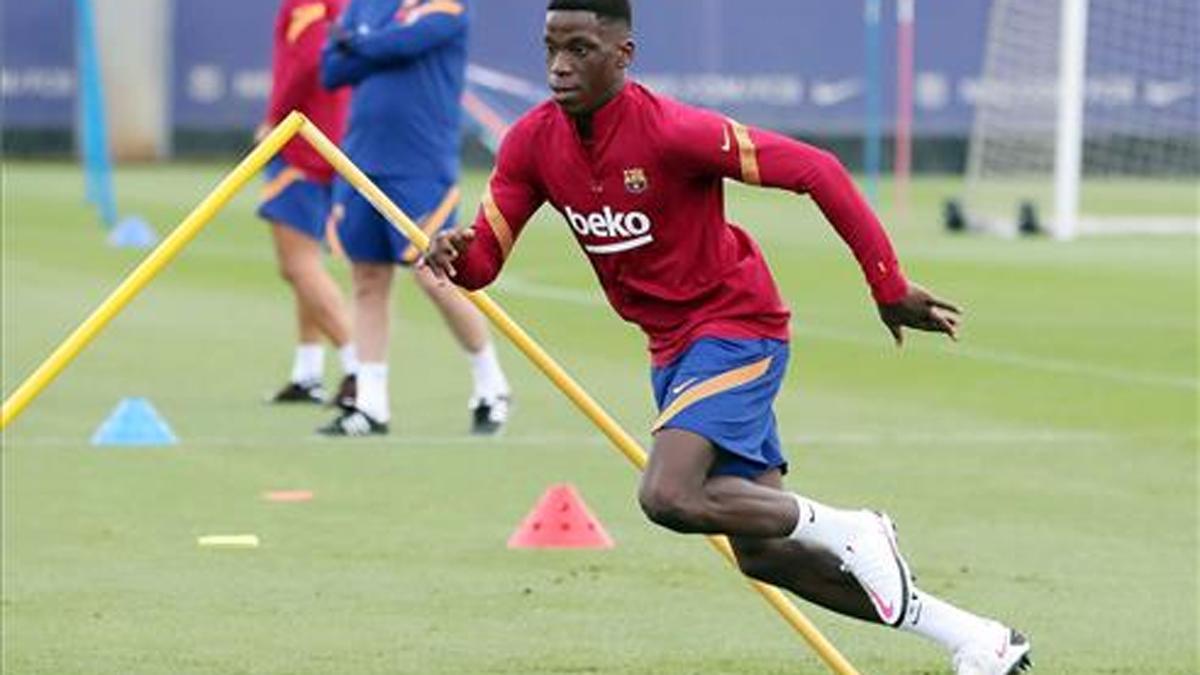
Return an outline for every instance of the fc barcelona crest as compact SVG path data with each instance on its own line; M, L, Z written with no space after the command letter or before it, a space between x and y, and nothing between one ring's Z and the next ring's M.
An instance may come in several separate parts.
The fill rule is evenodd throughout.
M644 169L640 168L632 168L624 170L624 182L627 192L634 194L642 194L648 187L648 181Z

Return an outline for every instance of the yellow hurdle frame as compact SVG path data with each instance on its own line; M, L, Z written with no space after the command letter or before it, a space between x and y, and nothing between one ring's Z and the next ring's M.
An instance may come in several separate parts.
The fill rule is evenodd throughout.
M167 238L163 240L4 402L0 414L0 431L7 427L151 281L156 278L215 216L297 133L302 136L397 229L422 251L429 246L429 237L312 123L299 112L292 112L222 180ZM462 292L590 420L637 469L644 470L648 453L553 359L485 292ZM858 670L838 651L778 588L747 578L751 586L802 636L831 670L839 675L858 675ZM736 558L725 536L706 536L708 542L736 568Z

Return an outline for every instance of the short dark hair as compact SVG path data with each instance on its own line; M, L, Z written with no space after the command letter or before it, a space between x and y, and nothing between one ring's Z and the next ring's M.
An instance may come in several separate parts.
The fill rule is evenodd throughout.
M632 10L629 0L550 0L547 11L560 10L577 10L594 12L597 16L603 19L612 19L620 21L632 27Z

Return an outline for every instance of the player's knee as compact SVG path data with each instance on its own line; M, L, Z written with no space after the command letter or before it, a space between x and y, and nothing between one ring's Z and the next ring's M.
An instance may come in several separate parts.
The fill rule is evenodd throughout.
M639 492L639 503L643 512L649 520L660 526L681 533L693 533L700 529L701 514L695 506L696 502L683 491L670 486L656 485L643 485Z
M386 301L390 291L391 275L390 270L376 266L363 266L355 269L353 287L356 300L361 301L375 301L379 302Z
M313 271L307 263L303 260L289 260L280 261L279 272L284 281L290 285L298 288L310 284Z

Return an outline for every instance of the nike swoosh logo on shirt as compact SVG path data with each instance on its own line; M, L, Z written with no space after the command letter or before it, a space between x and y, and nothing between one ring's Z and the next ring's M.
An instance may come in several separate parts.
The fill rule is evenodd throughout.
M693 377L687 380L681 384L671 389L671 394L677 395L690 386L696 382L698 378Z
M731 148L731 139L728 127L723 125L722 127L723 135L723 142L721 148L722 152L728 152Z

